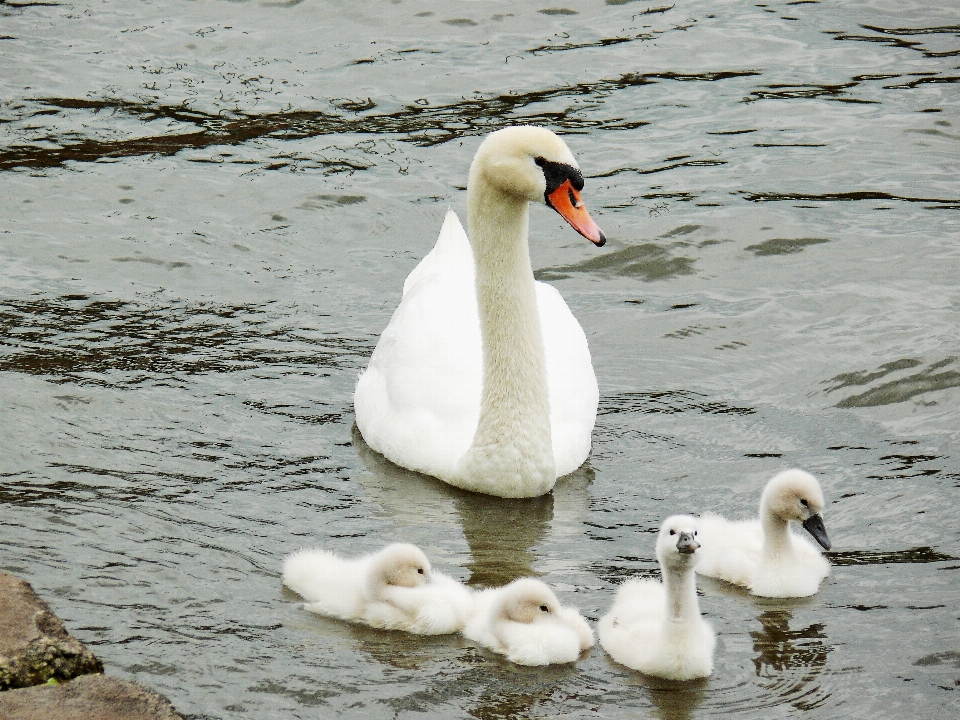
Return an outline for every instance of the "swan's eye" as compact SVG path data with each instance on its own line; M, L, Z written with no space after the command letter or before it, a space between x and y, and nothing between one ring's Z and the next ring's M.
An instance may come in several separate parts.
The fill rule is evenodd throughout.
M541 605L540 608L541 611L545 612L549 612L549 610L548 606L544 605Z
M669 535L675 535L675 532L672 528L669 532Z
M695 537L699 534L698 533L697 531L693 531L695 532L693 533Z
M539 166L543 167L546 163L546 162L545 158L541 157L536 157L535 159L535 163Z
M423 575L424 573L424 569L422 568L418 568L417 571L417 573Z
M804 507L808 507L809 504L807 500L805 499L801 499L800 502Z

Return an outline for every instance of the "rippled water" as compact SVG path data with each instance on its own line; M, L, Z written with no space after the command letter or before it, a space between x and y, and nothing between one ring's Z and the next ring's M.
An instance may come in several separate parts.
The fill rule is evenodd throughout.
M0 541L0 567L28 578L114 674L156 686L191 718L568 717L929 718L954 714L960 690L960 446L960 286L960 15L947 2L693 2L661 6L629 0L556 4L383 2L58 3L11 0L0 3ZM466 494L389 466L352 431L352 387L399 298L403 278L432 245L448 204L464 215L466 170L482 134L518 122L538 122L565 134L588 179L584 197L611 242L597 251L542 207L532 210L532 253L537 276L558 286L589 336L602 397L590 463L542 499L505 501ZM355 553L401 539L421 544L442 570L480 586L536 573L594 620L604 612L624 577L655 574L654 532L666 514L714 509L733 516L752 513L764 480L788 465L803 467L823 478L834 571L821 593L805 601L763 601L703 580L701 604L720 636L713 678L693 685L654 681L617 666L598 648L576 666L519 669L461 639L411 637L350 626L306 614L278 580L282 556L306 544Z

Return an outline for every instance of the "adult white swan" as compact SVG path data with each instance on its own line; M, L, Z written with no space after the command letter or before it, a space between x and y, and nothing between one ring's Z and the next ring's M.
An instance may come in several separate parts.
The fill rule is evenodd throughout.
M533 280L528 248L528 203L544 201L593 243L602 247L606 238L587 213L579 194L584 182L575 160L561 138L541 127L512 127L492 133L481 143L471 166L468 184L469 241L455 213L448 211L436 245L405 280L402 301L384 331L355 392L356 423L368 445L398 465L433 476L463 489L504 497L536 497L551 490L557 478L578 469L589 453L598 400L598 389L584 333L555 288Z

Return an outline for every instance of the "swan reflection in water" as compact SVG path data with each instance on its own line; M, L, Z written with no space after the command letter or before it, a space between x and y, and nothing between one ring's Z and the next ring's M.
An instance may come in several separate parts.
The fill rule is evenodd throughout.
M588 464L560 480L552 492L536 498L522 499L506 499L464 491L427 476L412 472L393 464L367 446L355 426L351 440L366 469L356 480L380 507L382 516L389 518L401 525L426 527L431 533L417 542L423 545L447 545L451 532L461 531L469 547L470 559L461 563L470 573L465 583L477 588L501 586L521 577L537 577L543 574L533 568L537 558L533 549L550 538L551 546L566 536L574 536L582 532L582 521L588 513L589 496L587 489L594 473ZM548 571L573 572L570 558L541 558ZM454 574L449 566L459 562L454 558L435 557L432 550L428 555L443 569Z
M830 694L820 684L819 679L832 649L821 623L816 623L791 631L790 625L793 615L789 609L771 609L763 612L758 619L762 626L762 630L750 632L756 656L753 660L757 676L774 681L769 689L801 711L821 706Z
M790 609L766 610L758 618L763 630L749 632L753 642L754 650L757 654L754 661L757 677L766 677L796 669L805 669L810 679L821 672L826 663L831 647L822 641L827 639L823 624L815 623L799 630L791 630L789 626L792 615Z

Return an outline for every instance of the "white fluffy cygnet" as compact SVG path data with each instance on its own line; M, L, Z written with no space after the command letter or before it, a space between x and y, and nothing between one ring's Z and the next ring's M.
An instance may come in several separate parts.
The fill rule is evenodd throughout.
M712 660L715 638L712 628L700 616L694 569L699 553L697 520L691 516L677 515L666 519L659 532L656 550L663 580L662 584L651 579L633 579L621 585L612 608L599 622L599 640L602 647L618 662L648 675L675 680L689 680L709 676L712 671Z
M536 579L522 578L500 588L484 590L476 594L473 611L463 631L463 635L506 657L510 661L521 665L536 666L575 662L582 652L593 645L593 632L576 609L562 606L546 584Z
M749 588L752 594L765 597L806 597L816 593L830 569L828 561L807 538L793 533L789 527L791 521L799 522L823 548L829 550L831 546L821 516L824 506L824 498L818 481L810 474L796 468L779 473L768 482L761 496L759 519L731 521L707 512L699 519L700 537L704 546L696 572Z
M305 609L318 614L369 625L373 627L398 630L427 635L454 633L462 629L473 605L473 591L456 581L433 570L425 554L416 545L391 544L377 553L353 559L344 559L330 552L318 549L298 551L287 557L284 563L283 583L306 599Z

